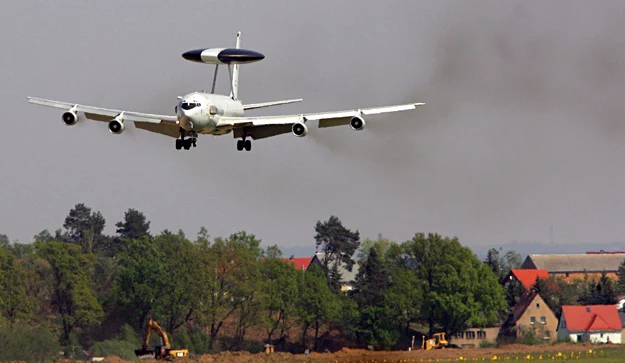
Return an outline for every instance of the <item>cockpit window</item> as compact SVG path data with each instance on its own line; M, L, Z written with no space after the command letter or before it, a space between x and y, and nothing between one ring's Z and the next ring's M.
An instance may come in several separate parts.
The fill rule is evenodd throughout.
M189 110L200 106L200 103L194 102L184 102L181 104L181 108L185 110Z

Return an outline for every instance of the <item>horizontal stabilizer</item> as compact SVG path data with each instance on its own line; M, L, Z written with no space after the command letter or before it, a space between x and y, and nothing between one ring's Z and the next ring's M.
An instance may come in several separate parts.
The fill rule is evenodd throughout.
M244 105L244 110L247 110L261 108L274 106L287 104L304 101L302 100L304 99L293 99L289 100L286 100L269 102L252 104Z

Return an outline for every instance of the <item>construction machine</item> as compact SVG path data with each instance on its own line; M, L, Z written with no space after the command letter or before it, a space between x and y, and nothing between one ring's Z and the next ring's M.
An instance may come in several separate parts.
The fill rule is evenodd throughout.
M171 349L169 339L166 333L158 324L158 323L150 318L146 322L142 347L143 348L135 350L136 356L141 359L170 359L178 357L184 357L188 355L188 349ZM161 345L153 348L155 349L149 349L149 342L152 330L161 338Z
M422 349L426 350L435 349L440 349L445 348L449 346L449 342L446 340L444 332L440 332L432 335L431 338L426 340L424 335L423 337L422 348Z

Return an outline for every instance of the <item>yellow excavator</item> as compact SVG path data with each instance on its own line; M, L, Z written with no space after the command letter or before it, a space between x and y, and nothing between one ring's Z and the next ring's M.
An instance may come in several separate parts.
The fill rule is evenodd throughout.
M158 324L158 323L150 318L146 323L142 348L135 350L136 356L141 359L170 359L178 357L184 357L188 355L188 349L171 349L169 339L166 333ZM152 330L157 333L161 339L161 345L157 346L153 349L149 349L149 342Z

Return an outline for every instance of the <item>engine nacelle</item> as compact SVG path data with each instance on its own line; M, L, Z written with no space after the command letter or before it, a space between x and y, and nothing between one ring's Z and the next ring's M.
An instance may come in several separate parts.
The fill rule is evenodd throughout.
M108 125L108 127L109 131L113 134L121 134L125 129L125 127L123 121L117 117L116 118L110 121Z
M365 126L365 122L363 118L356 116L354 117L352 117L350 121L350 127L354 130L358 130L356 131L362 130Z
M78 121L78 116L75 111L71 110L67 111L68 112L63 113L62 118L63 123L68 126L72 126L76 124Z
M303 137L307 135L308 131L307 127L304 123L298 122L299 123L294 123L292 126L292 132L295 136L299 137Z

